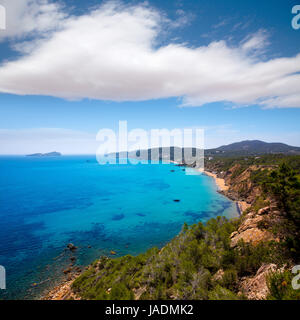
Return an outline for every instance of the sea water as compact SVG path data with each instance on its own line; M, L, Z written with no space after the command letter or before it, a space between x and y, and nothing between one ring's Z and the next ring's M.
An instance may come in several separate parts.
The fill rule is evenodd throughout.
M154 246L161 247L179 233L184 222L191 224L221 215L231 218L237 215L235 204L217 192L217 188L212 178L204 175L187 175L184 168L170 164L151 164L99 165L94 156L32 157L2 156L0 160L0 264L6 268L6 290L0 290L0 299L30 299L37 298L64 278L63 270L70 264L70 256L75 255L77 266L85 266L104 255L109 256L136 255ZM66 249L67 243L72 243L79 248L73 253Z

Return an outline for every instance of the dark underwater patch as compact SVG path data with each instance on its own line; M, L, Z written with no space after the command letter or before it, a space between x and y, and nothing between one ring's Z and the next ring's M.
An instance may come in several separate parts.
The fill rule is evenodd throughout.
M124 219L125 215L123 214L117 214L113 216L112 219L114 221L118 221Z
M203 218L203 212L201 211L195 211L189 210L185 212L184 215L190 217L194 220L199 220Z
M152 180L151 182L147 183L144 185L145 187L154 188L161 190L169 189L170 185L164 182L157 180Z
M144 217L147 215L142 213L137 213L137 216Z
M104 241L108 239L108 236L104 226L104 224L100 223L96 222L98 223L92 223L92 228L88 230L84 230L68 232L63 233L69 235L69 241L67 242L71 242L75 244L81 243L86 241L89 242L95 241L96 239L100 239Z

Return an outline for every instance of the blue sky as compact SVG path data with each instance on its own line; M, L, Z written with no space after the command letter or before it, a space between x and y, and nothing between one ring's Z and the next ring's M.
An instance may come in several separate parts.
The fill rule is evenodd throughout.
M282 142L300 147L299 121L300 117L300 50L299 46L300 30L294 30L291 26L291 9L298 1L279 0L269 1L244 1L224 0L206 1L154 0L143 3L139 1L113 2L68 0L62 1L26 0L18 8L8 1L0 0L7 12L7 29L0 31L0 154L19 154L57 150L66 153L94 153L97 146L95 135L100 128L117 129L119 120L127 120L129 129L182 128L197 127L205 129L205 143L208 148L247 139L258 139L271 142Z

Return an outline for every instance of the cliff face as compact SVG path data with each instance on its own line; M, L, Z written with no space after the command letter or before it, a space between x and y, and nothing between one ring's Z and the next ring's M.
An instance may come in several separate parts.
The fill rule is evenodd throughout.
M237 164L231 168L227 171L220 174L220 177L224 179L229 188L225 193L225 195L234 200L243 200L250 204L254 202L257 196L261 194L261 189L252 182L250 178L253 171L260 169L256 166L251 166L244 170L243 170L239 164Z
M259 212L251 211L243 216L241 224L237 230L231 234L231 246L236 247L239 241L242 240L247 243L251 243L254 245L256 245L263 241L269 241L273 240L278 242L280 241L280 237L275 238L274 234L270 231L270 227L276 223L279 223L281 218L280 212L276 210L271 210L270 206L257 210Z
M252 165L244 169L240 164L236 164L226 170L222 170L222 167L218 166L218 163L210 164L209 162L206 166L206 170L216 173L218 178L224 179L226 185L228 186L227 190L223 190L222 193L229 198L233 200L241 200L245 201L249 204L253 204L255 200L262 192L259 186L252 182L251 177L252 173L258 170L262 170L267 169L261 166Z
M226 170L222 170L217 163L211 166L208 166L208 170L215 173L218 178L224 179L227 188L221 191L223 194L233 200L241 200L245 201L249 204L249 208L243 212L240 225L237 230L232 233L230 237L230 244L232 248L238 247L239 242L250 243L255 246L263 242L274 241L279 242L284 238L284 234L277 234L276 237L272 231L273 227L282 223L284 216L278 209L275 202L271 199L266 199L257 204L257 199L262 196L262 190L259 185L252 181L251 177L254 172L265 170L270 170L271 168L267 166L262 166L252 165L246 168L237 163ZM278 266L273 263L268 264L263 264L257 271L255 275L240 278L238 286L241 294L245 295L248 299L255 300L265 299L268 295L267 276L272 272L279 270ZM263 203L268 205L262 207Z
M246 277L240 280L240 292L244 294L249 300L263 300L267 298L269 292L267 284L267 278L270 273L278 271L278 267L274 264L263 264L258 270L255 275L256 276L250 277Z
M243 200L249 205L249 209L245 211L241 219L241 224L237 231L233 232L231 236L231 244L233 248L237 245L238 241L242 240L247 243L250 242L255 245L262 241L279 240L279 238L275 239L274 235L270 231L270 227L275 223L279 223L281 218L281 214L278 210L275 202L270 199L266 199L257 204L257 199L262 196L262 190L259 184L255 183L251 178L253 173L265 170L270 170L270 167L264 166L253 165L246 167L241 166L241 164L235 164L226 170L222 170L217 162L212 165L207 165L208 169L216 174L220 178L224 179L227 188L221 191L219 191L232 200Z

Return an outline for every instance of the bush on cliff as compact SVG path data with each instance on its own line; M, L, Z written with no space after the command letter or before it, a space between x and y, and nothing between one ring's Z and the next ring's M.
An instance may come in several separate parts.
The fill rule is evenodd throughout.
M237 294L237 282L239 276L248 275L256 271L262 263L268 261L270 249L267 244L256 247L241 242L239 248L234 249L230 247L230 234L236 229L238 221L229 221L223 217L209 220L205 226L201 223L190 226L185 225L181 233L176 237L161 250L154 248L135 257L129 256L113 259L103 258L91 265L90 269L78 278L73 285L73 290L84 299L134 299L134 293L142 289L141 299L226 299L241 299ZM215 281L213 276L220 269L225 270L221 280Z
M279 271L269 275L267 279L267 282L269 290L269 294L267 298L269 300L300 300L300 290L295 290L292 286L292 278L296 275L294 275L289 271L285 271L281 272Z
M284 162L279 167L279 168L271 172L263 184L264 191L275 199L280 210L285 213L287 218L284 225L282 227L286 234L286 244L290 251L292 257L296 262L300 262L300 238L299 240L300 232L300 187L299 172L295 170L289 165Z

